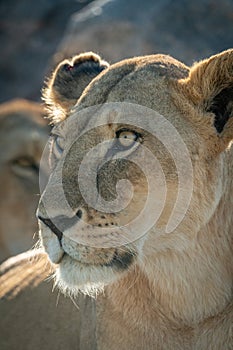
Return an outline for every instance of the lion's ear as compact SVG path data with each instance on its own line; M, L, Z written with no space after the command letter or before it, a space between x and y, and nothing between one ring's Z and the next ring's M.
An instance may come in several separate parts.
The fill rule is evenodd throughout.
M210 112L214 114L214 125L218 134L222 137L232 140L233 138L233 49L230 49L193 65L190 71L189 77L186 79L185 84L190 98L194 103L197 106L203 109L207 112Z
M69 111L75 104L88 84L101 72L109 66L107 62L103 60L97 55L91 52L88 52L75 56L70 60L67 59L63 61L57 66L43 91L43 98L46 104L49 114L49 118L55 123L66 118Z

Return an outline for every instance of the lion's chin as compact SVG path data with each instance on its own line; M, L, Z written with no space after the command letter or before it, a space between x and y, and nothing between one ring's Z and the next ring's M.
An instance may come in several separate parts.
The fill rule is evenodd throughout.
M63 294L75 297L80 293L86 294L90 296L95 297L102 292L105 286L113 282L118 278L119 274L110 267L109 266L85 264L71 258L69 255L65 254L59 264L56 271L55 278L55 282L56 286L60 289Z

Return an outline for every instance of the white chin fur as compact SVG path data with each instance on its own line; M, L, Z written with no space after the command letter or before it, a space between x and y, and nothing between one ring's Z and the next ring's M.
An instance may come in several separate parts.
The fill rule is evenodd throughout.
M42 223L39 224L40 228L39 235L42 245L44 249L48 255L51 262L55 264L59 263L64 254L64 250L61 247L58 238L52 233L50 229L49 229Z
M76 296L80 292L94 297L98 294L103 291L104 286L114 281L117 277L115 272L109 267L100 267L85 265L78 262L72 259L67 255L65 255L59 265L56 272L55 281L56 286L61 290L63 294L67 294L71 296Z
M60 261L64 254L64 252L62 248L60 246L58 239L55 237L52 241L50 240L46 245L44 244L46 252L48 253L49 259L50 259L52 263L56 264Z

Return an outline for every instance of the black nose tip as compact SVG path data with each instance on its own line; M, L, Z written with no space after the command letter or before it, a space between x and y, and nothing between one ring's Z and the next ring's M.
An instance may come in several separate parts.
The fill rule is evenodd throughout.
M63 235L62 233L56 226L49 218L44 218L40 216L38 216L38 219L42 221L46 226L50 228L53 233L58 237L59 241L61 241Z
M76 215L80 220L82 217L82 211L83 210L79 209L76 214Z
M82 217L83 214L81 209L79 209L74 217L70 218L63 215L52 218L45 218L41 216L38 216L38 219L42 221L47 227L49 227L52 232L58 237L58 238L60 242L63 236L62 230L63 231L73 226L78 223L78 222Z

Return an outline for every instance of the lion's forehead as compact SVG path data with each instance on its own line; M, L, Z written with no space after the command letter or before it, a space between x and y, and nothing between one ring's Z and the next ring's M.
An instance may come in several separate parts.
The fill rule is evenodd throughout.
M120 123L129 123L129 118L133 125L144 117L145 111L138 107L140 106L147 107L159 113L164 113L168 111L168 106L172 100L170 93L169 81L175 79L185 77L188 73L188 68L184 65L169 56L163 55L154 55L150 56L138 57L120 62L111 66L107 69L89 84L84 93L69 114L69 118L60 123L57 127L62 134L72 137L72 133L82 133L87 131L88 129L102 125ZM172 104L170 110L175 108ZM148 120L145 118L144 123Z
M152 131L157 131L165 127L167 122L171 123L175 123L174 113L168 113L168 108L166 114L160 112L159 108L151 108L149 103L143 105L135 101L112 101L110 100L105 103L80 109L80 105L73 109L69 117L54 127L54 133L65 138L67 137L67 142L76 136L79 137L91 130L95 130L97 136L102 134L104 129L104 135L109 136L114 135L114 131L119 128L126 126L138 129L142 129L150 133ZM186 127L184 123L182 127Z

